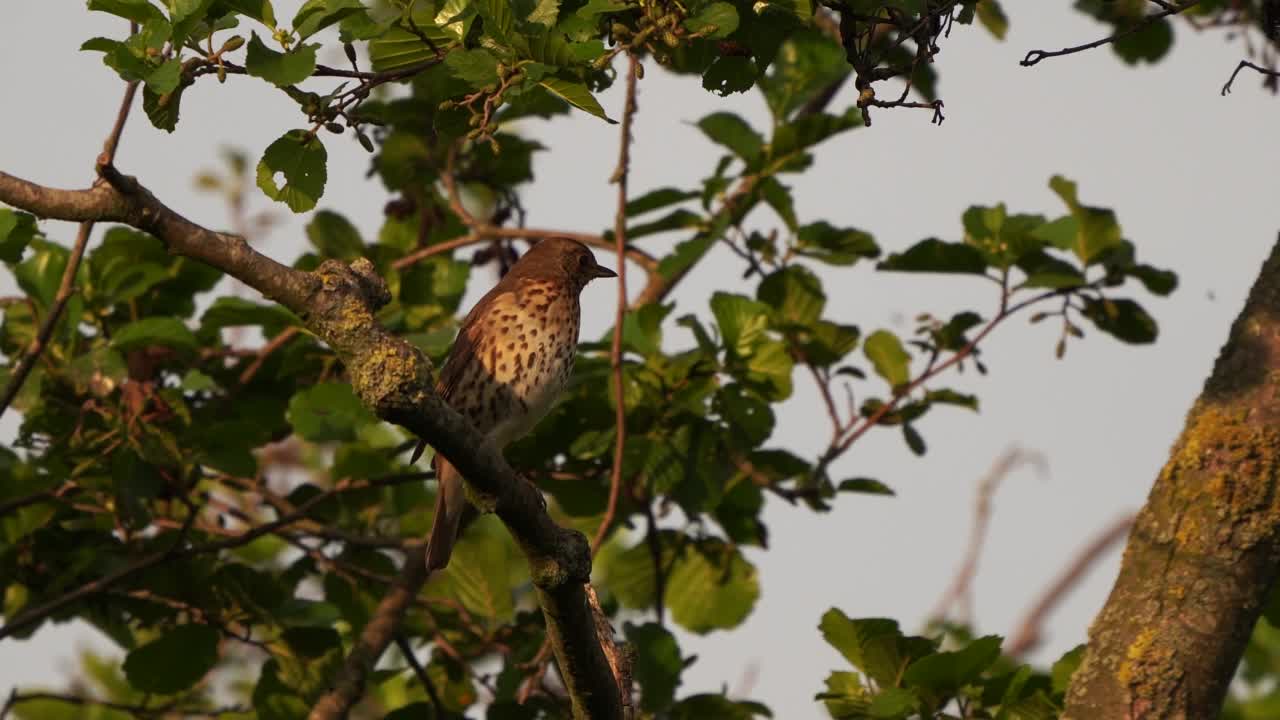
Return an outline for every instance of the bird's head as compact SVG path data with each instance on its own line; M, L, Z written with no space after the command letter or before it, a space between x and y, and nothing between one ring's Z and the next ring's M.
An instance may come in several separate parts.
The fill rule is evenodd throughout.
M549 238L541 241L532 247L519 261L512 271L521 270L522 265L527 266L528 270L540 273L553 273L567 278L579 291L593 279L617 277L616 272L599 264L590 249L580 242L566 238Z

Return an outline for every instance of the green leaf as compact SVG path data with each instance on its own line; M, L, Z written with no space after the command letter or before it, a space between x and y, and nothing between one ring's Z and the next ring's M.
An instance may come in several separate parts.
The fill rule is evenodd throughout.
M199 349L199 342L194 334L181 320L171 317L146 317L131 323L118 330L112 335L111 346L119 351L126 351L154 346L170 347L187 354L194 354Z
M474 524L458 542L454 550L454 560L449 564L448 575L456 598L468 611L494 624L509 622L514 616L514 601L512 591L509 544L509 536L496 525L496 520L490 516Z
M70 253L67 249L57 244L40 239L34 239L30 244L32 252L28 258L13 268L13 275L22 291L37 301L42 308L48 308L53 305Z
M750 164L760 157L764 144L764 139L739 115L729 112L716 112L702 118L697 125L709 139L729 149Z
M606 121L611 124L616 124L616 121L608 117L601 105L584 84L552 76L543 78L538 84L556 96L576 107Z
M163 63L148 75L145 82L148 89L160 95L174 92L179 86L181 78L182 62L176 59L172 59Z
M938 652L916 660L906 670L902 679L905 685L925 689L938 698L953 695L965 686L974 683L1000 656L1001 637L992 635L978 638L961 650L952 652Z
M841 492L852 492L879 495L885 495L892 496L896 494L893 490L883 483L877 480L870 478L853 478L844 480L837 486L837 490Z
M1074 265L1051 255L1043 250L1034 249L1023 253L1016 264L1027 276L1021 284L1023 287L1057 289L1067 289L1080 287L1086 284L1085 274ZM1074 225L1074 218L1069 219Z
M348 16L365 10L361 0L308 0L298 11L293 18L292 25L300 40L304 40L323 29L337 22Z
M505 40L512 32L515 26L515 19L510 0L473 0L473 5L483 20L485 33L499 40Z
M766 441L774 429L775 418L770 406L756 395L739 384L732 383L723 387L716 393L714 407L719 414L732 428L736 437L743 438L750 446L756 446Z
M1113 300L1109 299L1100 300L1085 296L1083 314L1101 330L1126 343L1145 344L1154 342L1158 334L1158 325L1142 306L1132 300L1124 299Z
M300 391L290 399L287 414L287 418L295 433L307 440L315 442L350 441L356 439L356 431L362 426L376 421L373 415L364 407L348 385L343 383L328 382L315 385Z
M890 255L887 259L878 265L878 269L892 271L979 274L985 274L987 264L981 253L977 249L962 243L950 243L931 238L919 242L903 252Z
M758 73L755 65L750 58L733 55L718 57L703 74L702 87L723 97L735 93L748 91L754 84Z
M1167 295L1174 291L1178 284L1177 274L1171 271L1163 270L1145 264L1137 264L1125 270L1126 274L1136 278L1152 293L1163 296ZM0 228L0 238L4 233Z
M1055 693L1065 693L1072 677L1082 661L1087 648L1087 644L1080 644L1067 652L1053 664L1051 671L1052 686Z
M863 686L859 673L847 671L832 671L825 680L826 690L817 694L815 699L823 701L829 714L834 718L864 718L869 710L872 693Z
M1134 32L1118 36L1111 45L1114 52L1127 64L1133 65L1145 62L1154 64L1163 58L1171 48L1174 40L1173 26L1165 17L1154 21L1142 20L1142 26Z
M299 44L290 51L283 53L276 52L267 47L254 32L249 40L245 67L249 75L264 79L280 87L284 87L296 84L311 76L316 66L316 51L320 45Z
M714 39L725 38L737 30L739 23L737 10L730 4L726 2L713 2L704 7L695 15L684 21L684 28L693 33L703 33L703 37Z
M863 344L863 352L872 363L876 372L894 387L902 386L910 380L910 355L906 352L897 336L887 330L879 330L867 337Z
M792 265L768 274L757 289L757 298L774 308L775 316L780 322L806 326L818 320L823 310L826 299L821 282L813 272L799 265Z
M210 626L189 624L178 626L166 632L160 637L129 652L123 664L123 671L131 686L138 691L163 695L172 695L189 689L202 679L218 662L219 633Z
M902 635L896 620L879 618L861 619L850 619L842 611L832 608L823 615L819 627L826 641L839 652L857 669L884 688L897 686L901 672L914 660L932 653L935 647L933 642L924 638Z
M497 71L498 60L493 54L482 48L468 50L454 50L445 57L445 65L453 76L469 84L472 88L477 90L498 82L499 78Z
M741 356L749 355L753 344L761 337L768 325L769 306L742 296L718 291L712 297L710 305L723 339L724 346Z
M0 261L7 263L19 263L26 248L31 241L39 236L39 230L34 216L28 213L12 210L5 208L0 208Z
M159 94L155 92L148 86L143 89L143 103L144 111L155 128L171 133L175 129L179 119L182 98L185 90L191 83L183 81L173 92L166 94Z
M649 192L637 198L629 200L625 206L625 214L629 217L642 214L671 205L681 203L699 196L698 191L685 191L669 187L664 187Z
M321 210L314 215L312 220L306 227L306 233L312 245L322 256L346 260L350 260L363 256L364 243L358 231L345 216L329 210Z
M271 0L217 0L218 4L237 13L259 21L270 29L275 30L277 23Z
M1001 5L999 0L978 0L976 7L976 14L979 21L988 31L993 36L999 40L1004 40L1008 31L1009 21Z
M734 701L720 694L702 693L684 698L670 708L669 720L752 720L757 717L773 717L767 706L751 701Z
M714 540L707 540L685 550L676 560L668 578L667 605L675 622L691 632L705 634L713 630L733 628L741 624L751 612L759 595L759 587L756 568L736 548Z
M801 227L797 236L797 253L803 256L813 258L830 264L844 266L851 265L863 258L877 258L881 251L870 234L854 229L837 228L823 221Z
M639 625L628 623L624 624L625 635L634 652L633 673L643 691L641 695L641 707L654 713L669 706L674 699L676 689L680 686L682 673L687 664L673 635L662 626L652 622Z
M286 327L300 325L301 321L289 310L279 305L259 303L235 296L225 296L217 299L201 316L201 334L205 336L226 327L253 326L261 326L267 336L275 334Z
M326 164L327 153L322 142L304 130L291 130L268 147L257 167L257 184L268 197L286 204L296 213L312 210L323 193L327 178ZM284 180L283 186L276 179L276 175L282 175Z
M1122 242L1120 229L1113 211L1108 209L1085 206L1080 203L1077 196L1077 184L1059 175L1055 175L1050 181L1049 185L1062 199L1069 208L1077 223L1074 235L1065 237L1055 236L1050 241L1060 248L1073 251L1082 262L1089 264L1107 251L1119 246Z
M155 20L163 20L164 16L159 9L146 0L88 0L88 10L105 12L142 24Z

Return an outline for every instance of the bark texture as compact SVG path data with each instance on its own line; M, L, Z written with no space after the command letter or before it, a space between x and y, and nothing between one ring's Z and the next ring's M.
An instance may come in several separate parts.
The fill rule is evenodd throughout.
M1120 574L1104 607L1090 629L1087 655L1068 688L1064 720L1094 720L1164 718L1202 720L1217 717L1239 660L1277 574L1280 555L1280 363L1280 241L1264 265L1201 394L1190 411L1183 430L1138 517L1126 549Z

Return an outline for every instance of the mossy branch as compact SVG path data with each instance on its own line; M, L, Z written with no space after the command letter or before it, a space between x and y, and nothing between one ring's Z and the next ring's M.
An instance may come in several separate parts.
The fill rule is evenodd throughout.
M1260 274L1202 392L1187 417L1185 427L1134 525L1118 578L1104 608L1090 629L1088 651L1068 690L1064 719L1151 717L1216 718L1245 647L1280 568L1280 362L1280 240Z
M433 365L417 348L385 329L374 316L391 299L389 291L369 260L361 258L348 265L329 259L312 273L287 267L254 250L242 237L211 231L174 212L137 181L108 166L100 168L106 182L84 190L53 189L0 172L0 201L44 218L69 221L121 222L154 235L173 253L199 260L236 278L298 314L310 331L330 345L347 367L355 393L379 418L402 426L427 440L459 470L476 492L495 498L495 510L526 555L556 654L577 718L622 718L620 693L602 646L613 638L599 636L586 594L591 570L590 548L583 534L558 526L549 516L537 489L520 480L499 452L434 392ZM367 674L393 639L407 605L427 580L421 556L410 552L399 585L382 602L374 619L366 626L328 692L313 708L311 720L343 717L362 695Z

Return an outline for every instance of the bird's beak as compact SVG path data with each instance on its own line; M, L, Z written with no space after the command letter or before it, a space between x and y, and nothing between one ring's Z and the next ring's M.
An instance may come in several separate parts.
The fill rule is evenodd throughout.
M617 277L617 273L609 268L597 264L593 269L592 278L613 278Z

